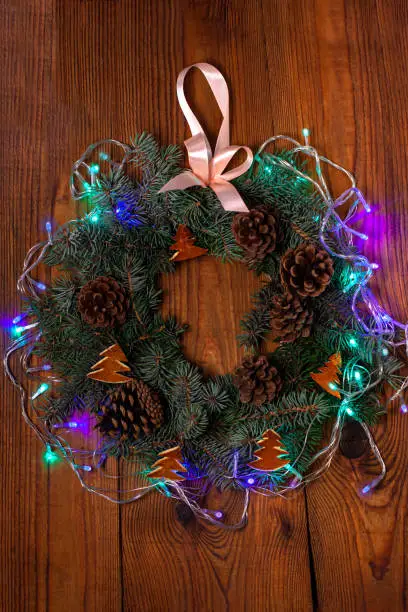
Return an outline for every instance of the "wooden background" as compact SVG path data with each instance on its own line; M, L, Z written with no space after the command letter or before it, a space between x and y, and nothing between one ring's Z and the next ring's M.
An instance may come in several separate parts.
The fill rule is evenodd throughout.
M91 142L110 136L127 141L137 131L150 130L164 142L182 142L187 133L175 94L175 77L183 67L197 61L211 61L225 73L232 91L232 143L256 146L276 132L298 136L305 125L312 130L312 142L333 159L354 171L375 212L364 224L371 237L365 252L381 265L377 290L384 305L407 321L408 299L405 289L408 259L404 238L407 232L408 4L400 0L1 0L1 226L0 259L2 284L1 313L7 316L19 311L14 280L27 250L43 230L45 221L53 216L62 222L75 212L67 190L71 164ZM291 500L252 499L246 531L230 533L190 523L186 527L176 520L173 503L157 495L122 508L85 493L65 466L44 467L41 446L19 415L17 395L5 378L2 387L1 427L0 562L2 612L38 611L266 611L397 611L407 609L407 508L408 420L395 409L375 433L388 467L387 481L376 494L361 500L357 492L375 466L370 457L352 462L339 455L325 478ZM186 353L212 372L230 371L239 359L234 337L256 280L241 266L223 266L207 258L181 266L175 277L162 281L170 291L166 306L194 328L186 340ZM210 132L216 131L217 115L204 105ZM197 102L204 100L197 84Z

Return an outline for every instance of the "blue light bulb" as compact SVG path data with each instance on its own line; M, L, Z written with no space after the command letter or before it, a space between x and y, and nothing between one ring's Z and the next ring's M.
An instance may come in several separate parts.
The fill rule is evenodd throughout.
M38 388L36 392L31 396L31 399L34 400L38 397L44 393L49 389L49 385L46 383L42 383Z
M79 469L87 472L91 472L92 471L92 467L88 465L79 465L75 467L77 468L75 469Z
M26 315L25 313L22 313L13 318L12 323L15 325L21 321Z

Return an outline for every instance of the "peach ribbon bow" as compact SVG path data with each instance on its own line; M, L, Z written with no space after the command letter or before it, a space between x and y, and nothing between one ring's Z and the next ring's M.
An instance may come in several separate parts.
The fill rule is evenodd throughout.
M229 95L227 83L221 73L212 65L205 63L198 63L190 66L181 71L177 80L177 95L180 106L190 128L192 136L184 142L188 153L189 164L191 169L184 171L169 181L159 191L164 192L175 190L183 190L193 186L209 187L215 192L225 211L246 212L248 209L237 190L230 182L234 178L240 176L250 168L253 158L253 154L249 147L230 145L229 118ZM201 125L186 100L184 89L184 80L187 73L194 66L201 71L208 82L221 111L223 117L213 156L208 139ZM244 150L247 156L244 162L231 170L223 172L234 156L240 149Z

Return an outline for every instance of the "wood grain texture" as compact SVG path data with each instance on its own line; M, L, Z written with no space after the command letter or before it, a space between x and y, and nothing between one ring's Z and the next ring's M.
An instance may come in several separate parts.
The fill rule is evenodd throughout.
M355 172L375 211L363 225L372 238L365 247L367 255L382 265L376 290L383 303L404 320L408 319L405 237L408 227L407 192L408 8L404 0L291 0L257 0L1 0L1 160L1 312L8 316L16 311L15 277L25 254L52 215L59 223L76 213L67 188L71 165L91 142L110 136L127 141L136 131L149 130L164 142L181 142L188 133L176 102L175 81L180 69L196 61L210 61L223 70L231 88L232 143L256 146L273 133L299 134L304 125L312 129L312 141L329 156ZM407 609L406 519L407 421L394 410L375 434L390 471L381 491L363 500L357 492L377 468L370 455L351 462L339 454L328 475L292 500L253 499L247 529L239 533L222 532L193 521L184 526L176 520L174 504L158 494L121 508L85 493L69 470L58 464L47 470L42 462L40 445L18 416L18 398L7 382L2 387L0 442L1 450L1 610L58 611L199 610L270 611L374 611ZM209 373L230 371L242 357L234 340L242 313L248 309L249 295L260 282L240 264L224 266L207 257L180 264L175 274L161 281L166 294L164 308L192 326L185 338L185 353ZM213 139L221 118L198 75L192 75L187 85ZM238 513L242 500L239 495L220 496L215 490L205 504L224 508L228 519Z

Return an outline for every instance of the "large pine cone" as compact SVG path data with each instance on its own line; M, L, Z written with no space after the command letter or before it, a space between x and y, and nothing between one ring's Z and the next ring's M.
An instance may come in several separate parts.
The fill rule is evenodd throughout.
M248 212L235 215L232 225L232 231L237 243L245 252L247 259L255 262L263 260L267 255L275 250L277 237L277 222L275 217L266 207L259 207Z
M131 380L126 383L113 388L100 404L100 413L98 417L99 422L96 427L104 434L121 440L130 439L136 439L144 434L149 435L161 427L164 421L164 411L158 394L142 381L136 380Z
M234 379L234 383L239 389L239 394L241 402L246 403L251 403L259 406L267 402L272 401L282 388L282 381L276 368L269 363L266 356L250 356L245 359L235 373Z
M295 249L289 249L284 255L281 260L281 278L283 283L290 292L302 297L315 297L323 293L330 281L333 274L333 262L329 254L322 248L310 243L303 243Z
M116 280L110 277L100 276L95 279L90 281L82 287L78 297L78 309L81 314L83 320L91 326L105 328L124 323L126 318L126 314L129 307L129 301L125 291Z
M287 292L280 295L275 295L272 300L271 313L271 328L274 333L275 337L279 338L281 342L292 342L300 337L309 337L313 320L313 313L309 310L307 301L301 299L297 296Z

